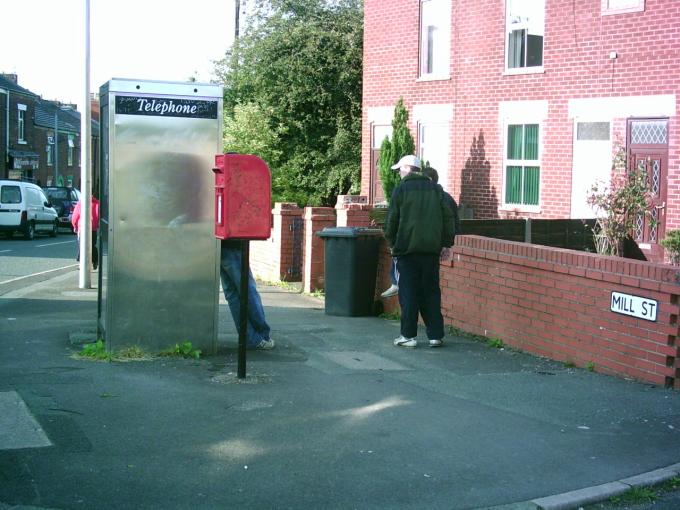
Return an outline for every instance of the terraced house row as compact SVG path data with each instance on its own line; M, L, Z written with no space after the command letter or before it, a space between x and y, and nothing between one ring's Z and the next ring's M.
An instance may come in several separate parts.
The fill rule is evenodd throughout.
M383 200L377 165L381 140L390 135L394 104L402 97L409 111L409 122L419 155L439 171L441 184L458 200L468 218L587 218L596 215L586 201L593 183L610 179L613 158L625 154L628 165L646 169L653 196L651 221L641 218L634 236L649 261L663 261L663 250L658 243L669 229L680 228L680 150L677 94L680 86L680 2L676 0L365 0L362 163L362 192L373 203Z
M0 74L0 179L19 179L34 182L42 186L57 185L72 185L79 188L80 176L80 114L74 105L45 100L36 93L21 86L17 74ZM93 109L92 132L93 169L96 176L98 165L98 149L99 127L96 114L98 102L94 102Z

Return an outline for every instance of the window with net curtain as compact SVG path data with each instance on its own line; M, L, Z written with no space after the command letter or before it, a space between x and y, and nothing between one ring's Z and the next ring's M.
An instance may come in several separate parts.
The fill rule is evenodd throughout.
M429 77L447 77L450 73L450 27L451 11L450 0L421 0L420 5L420 76Z
M540 167L539 156L539 124L509 124L507 128L507 146L505 170L505 204L518 205L539 206Z
M539 67L543 65L543 48L545 8L545 0L506 0L506 32L507 36L506 59L508 69Z

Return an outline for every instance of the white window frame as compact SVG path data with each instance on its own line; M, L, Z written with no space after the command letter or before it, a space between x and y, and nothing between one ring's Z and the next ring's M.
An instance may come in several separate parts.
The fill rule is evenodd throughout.
M17 142L21 144L26 144L27 142L25 138L25 119L27 108L27 106L23 104L17 104Z
M645 8L645 0L601 0L601 15L612 15L639 12L644 12Z
M510 67L509 65L510 49L509 36L511 32L510 28L511 22L510 17L511 13L508 5L511 0L505 0L505 12L504 43L505 47L504 51L505 69L504 74L508 75L527 74L535 74L544 73L544 68L543 64L545 59L544 51L545 45L545 0L543 0L543 27L542 32L543 42L543 48L541 51L541 66L530 66Z
M451 0L420 0L419 25L419 64L418 81L450 80L451 55ZM436 19L437 25L425 25L429 18ZM440 33L435 34L436 30Z
M501 159L502 163L501 174L501 197L499 211L537 213L542 212L542 199L544 195L543 183L545 182L545 173L543 164L545 141L545 122L548 116L548 109L549 105L547 100L527 100L525 101L504 101L499 104L499 129L501 130L502 150ZM518 160L507 160L508 126L516 124L539 124L538 165L540 169L539 186L539 196L538 205L510 204L505 203L506 178L508 161L516 161Z
M454 107L450 102L446 104L436 104L414 105L412 116L417 128L417 154L424 164L426 158L427 144L427 138L425 138L425 147L423 147L423 129L444 130L445 134L444 139L448 141L442 148L445 161L437 163L432 161L433 167L437 170L439 178L439 183L448 193L453 194L454 189L449 185L451 168L451 135Z
M47 166L53 166L53 146L48 143L46 146L46 162Z

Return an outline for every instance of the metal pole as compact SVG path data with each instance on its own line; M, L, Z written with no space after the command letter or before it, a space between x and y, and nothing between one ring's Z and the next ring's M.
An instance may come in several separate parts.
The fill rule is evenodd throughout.
M91 157L91 115L90 92L90 0L85 0L85 66L83 108L81 118L81 226L79 230L80 242L79 288L87 289L91 288L91 243L92 235L91 228L92 224L91 211L91 183L90 179Z
M54 140L54 181L53 186L59 186L58 179L58 111L55 111L54 122L54 129L55 133Z
M235 0L235 40L239 39L240 32L239 34L240 26L239 28L240 20L240 0Z
M246 376L246 355L247 333L248 310L249 256L249 241L244 239L241 243L241 268L240 289L239 296L240 300L239 319L238 365L237 370L237 377L243 380Z
M525 233L524 238L525 236L524 242L527 243L531 243L532 241L532 222L531 218L525 218Z

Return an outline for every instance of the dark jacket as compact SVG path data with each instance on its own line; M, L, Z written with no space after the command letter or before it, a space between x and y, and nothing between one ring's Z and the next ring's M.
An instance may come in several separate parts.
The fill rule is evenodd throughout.
M447 204L441 187L419 172L410 172L395 189L392 195L385 230L385 236L395 257L415 253L426 254L440 254L442 248L451 246L453 242L453 212Z
M445 202L450 209L452 213L453 217L453 238L451 244L452 247L455 242L455 236L461 233L461 228L459 215L458 210L458 206L452 196L441 187L441 185L437 185L440 189L444 197Z

